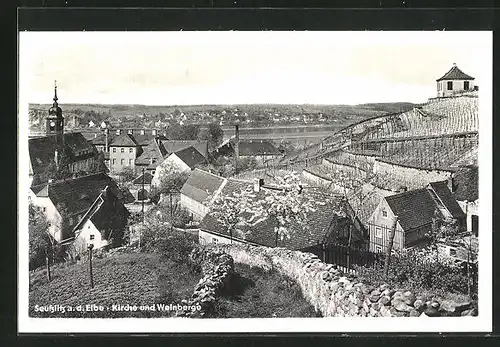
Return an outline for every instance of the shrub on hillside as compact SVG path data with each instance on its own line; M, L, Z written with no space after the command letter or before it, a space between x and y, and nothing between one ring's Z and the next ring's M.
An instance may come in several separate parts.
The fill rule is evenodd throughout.
M190 214L186 209L182 208L177 208L174 212L172 217L171 222L174 227L181 228L185 228L186 226L192 219Z
M440 293L457 293L468 294L468 280L467 275L462 268L444 260L440 262L427 258L423 258L422 255L416 252L409 252L392 257L387 278L386 280L383 275L384 264L380 263L376 264L372 267L368 268L361 266L357 266L356 269L360 279L374 285L379 285L383 283L388 283L394 286L406 288L417 292L421 290L431 290Z

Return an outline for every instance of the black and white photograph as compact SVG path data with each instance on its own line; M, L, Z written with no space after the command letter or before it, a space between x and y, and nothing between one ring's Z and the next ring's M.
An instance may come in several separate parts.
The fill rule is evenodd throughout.
M487 31L300 31L30 32L19 33L18 196L19 328L20 332L201 332L486 331L492 329L491 225L492 33Z

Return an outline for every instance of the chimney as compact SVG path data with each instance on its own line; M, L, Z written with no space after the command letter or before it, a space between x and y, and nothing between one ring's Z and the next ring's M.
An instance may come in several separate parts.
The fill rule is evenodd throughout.
M143 129L141 129L140 132L141 135L145 135L145 130Z
M264 179L260 178L256 178L254 182L254 192L260 192L260 188L264 185Z
M48 180L48 184L49 184L53 182L53 179L51 178L49 179Z
M405 192L409 189L405 186L401 186L399 189L399 193Z
M97 138L97 133L95 133L94 136L94 138Z
M58 156L58 151L59 150L55 149L54 156L54 160L57 168L59 167Z
M237 172L238 169L239 153L239 124L236 124L235 127L235 144L234 148L235 156L235 170L237 174L238 170Z
M131 129L129 129L128 132L128 134L133 134L133 130Z
M152 135L155 136L157 135L157 130L155 129L152 130Z
M109 152L109 139L108 135L109 131L106 127L105 132L105 152Z
M121 131L122 130L118 129L116 131L116 135L120 135Z

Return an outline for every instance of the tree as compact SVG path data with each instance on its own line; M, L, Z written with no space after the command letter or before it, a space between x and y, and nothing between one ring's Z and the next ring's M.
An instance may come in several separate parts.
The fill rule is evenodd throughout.
M137 177L133 168L128 166L125 166L119 174L118 174L122 182L128 182Z
M166 133L167 138L174 140L197 140L200 128L198 125L194 125L190 124L186 125L182 125L177 123L174 123L167 128Z
M90 170L90 173L96 174L97 173L106 173L109 171L105 164L105 157L103 152L98 152L98 153L94 161Z
M210 123L206 129L200 129L198 136L198 139L203 140L208 140L208 147L210 152L214 150L222 143L224 132L218 123Z
M221 196L215 200L211 207L211 214L224 226L231 236L236 232L240 232L244 238L249 226L253 226L266 220L270 220L274 226L275 240L275 246L278 246L279 240L289 239L293 237L292 226L297 225L301 227L303 232L308 232L310 228L309 217L312 212L316 211L317 205L323 205L330 201L330 197L322 197L320 202L311 195L302 194L303 188L299 177L295 172L282 177L274 177L277 183L276 188L262 189L262 195L258 196L251 186L231 196ZM339 209L338 214L343 213Z
M43 264L44 260L52 259L54 248L54 240L49 234L48 230L49 228L49 223L40 208L30 203L29 208L29 222L28 226L29 236L29 264L31 270Z
M49 164L45 170L45 173L48 179L56 179L54 180L64 179L72 176L70 169L71 159L71 155L70 150L66 147L63 146L58 149L58 160L57 164L53 158L49 163Z
M151 196L155 199L159 197L162 193L169 195L170 199L170 209L172 214L173 212L172 195L178 194L189 177L189 173L184 171L178 171L175 167L171 166L166 166L168 167L157 168L157 171L159 171L159 182L152 188L152 192Z
M445 241L449 241L457 237L459 233L459 224L457 220L452 218L447 218L436 208L432 219L432 223L431 230L425 235L428 239L432 249L435 251L436 257L436 261L440 260L439 259L439 250L438 246L439 242Z

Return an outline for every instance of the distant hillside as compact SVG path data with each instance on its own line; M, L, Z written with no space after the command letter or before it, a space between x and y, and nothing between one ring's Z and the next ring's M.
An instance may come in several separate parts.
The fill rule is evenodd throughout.
M165 128L175 122L202 124L214 122L224 125L239 121L242 126L260 126L298 124L328 124L345 125L357 122L367 118L374 117L385 113L398 111L403 107L410 108L414 104L407 103L383 104L347 105L305 105L261 104L229 105L196 105L164 106L130 105L78 104L60 104L64 115L69 120L68 127L88 127L90 122L97 124L105 120L116 126L123 127L148 127ZM50 104L30 104L30 129L35 130L41 130Z
M404 112L405 111L411 109L417 105L412 103L406 102L395 102L393 103L370 103L358 105L358 106L379 111L390 113Z

